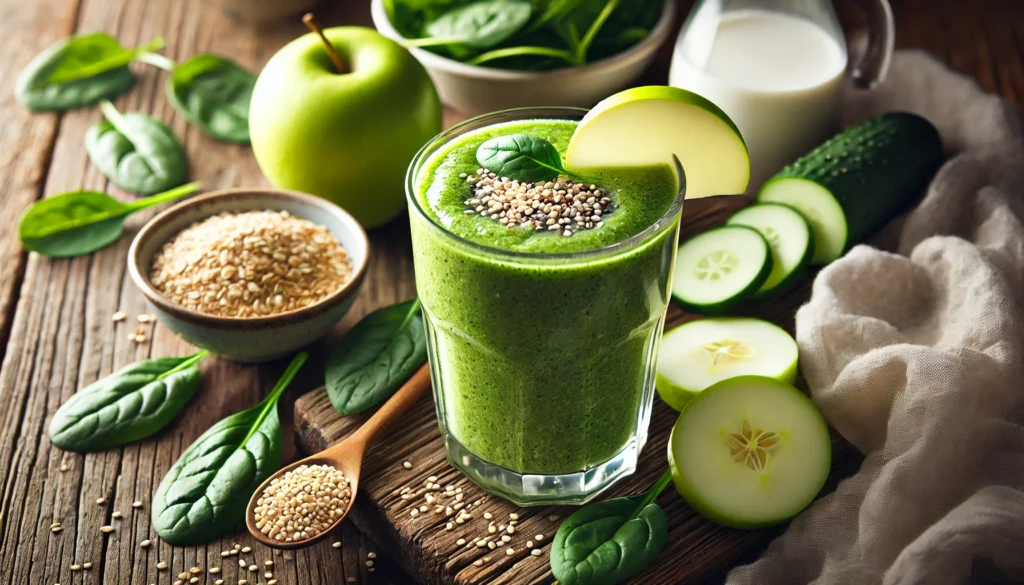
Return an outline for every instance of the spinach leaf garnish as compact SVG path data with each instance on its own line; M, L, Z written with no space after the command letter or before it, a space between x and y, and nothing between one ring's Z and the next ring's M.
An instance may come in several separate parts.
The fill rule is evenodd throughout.
M163 46L163 40L159 38L136 49L125 49L115 38L103 33L96 33L69 37L56 42L34 58L18 77L15 93L19 103L33 110L39 111L66 110L85 106L121 94L133 85L134 78L127 66L138 54L159 49Z
M91 191L70 192L37 201L27 209L20 220L18 228L20 241L25 249L47 256L60 258L80 256L100 249L118 240L123 233L125 219L128 215L152 206L181 198L199 189L199 183L190 183L158 195L128 203L123 203L101 192Z
M187 180L189 167L185 150L171 129L159 120L140 113L120 114L110 101L104 101L99 105L105 119L87 130L85 137L85 148L89 157L103 175L125 190L145 195L151 195L180 185Z
M654 501L672 479L669 469L645 495L602 501L585 506L574 513L561 524L554 537L550 557L552 572L561 585L616 585L645 570L663 550L667 539L667 517L661 507Z
M478 147L476 154L477 162L484 168L500 176L526 182L537 182L553 179L560 174L587 180L587 178L564 168L558 151L551 143L544 139L530 134L514 134L500 136L487 140Z
M79 452L98 451L134 442L152 435L166 427L191 400L200 386L199 362L210 353L204 350L190 356L145 360L128 366L81 389L57 410L49 427L51 442L61 449Z
M248 120L249 108L256 76L233 61L211 54L200 54L175 67L166 86L167 95L173 107L191 123L213 137L225 141L246 144L250 142Z
M326 387L329 398L337 411L347 415L362 412L378 404L392 395L427 359L424 325L419 299L404 302L379 309L365 317L334 346L328 359L326 371Z
M221 420L202 435L184 452L162 480L153 502L152 525L162 539L174 545L192 545L210 541L243 519L248 501L257 487L281 466L282 452L281 427L276 406L281 395L308 357L304 351L294 358L269 395L256 406Z

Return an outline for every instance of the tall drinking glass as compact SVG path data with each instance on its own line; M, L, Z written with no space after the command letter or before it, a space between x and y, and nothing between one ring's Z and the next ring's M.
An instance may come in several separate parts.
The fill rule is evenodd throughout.
M667 210L639 233L610 245L569 253L525 253L466 239L449 230L450 219L430 206L437 193L423 180L425 175L465 171L445 166L444 153L500 123L518 132L528 131L531 123L577 122L587 111L573 108L526 108L479 116L445 132L426 145L413 160L406 178L417 287L425 318L438 419L450 462L482 487L519 505L586 502L617 480L633 472L647 433L654 390L656 359L669 294L684 193L682 168L664 169L671 179ZM562 237L558 232L541 237Z

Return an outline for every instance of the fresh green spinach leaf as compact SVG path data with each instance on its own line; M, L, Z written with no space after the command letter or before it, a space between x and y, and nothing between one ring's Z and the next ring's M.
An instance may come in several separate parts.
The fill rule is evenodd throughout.
M36 111L60 111L86 106L118 95L128 90L134 84L134 77L127 66L134 53L122 47L118 41L109 35L98 33L69 37L58 41L33 58L19 76L16 82L15 93L17 99L23 106Z
M93 452L131 443L155 434L169 424L194 396L200 385L199 362L209 353L204 350L187 357L151 359L132 364L81 389L57 410L49 427L51 442L61 449L79 452Z
M499 44L516 33L529 21L532 11L530 2L519 0L486 0L452 9L426 24L425 31L430 37L408 42L412 45L417 46L441 45L457 43L476 48L488 48Z
M187 181L189 168L187 156L183 147L171 129L159 120L140 113L121 114L109 101L102 101L100 107L106 119L88 129L85 136L85 147L89 157L103 175L125 190L145 195L151 195L177 186Z
M479 146L476 153L477 162L484 168L500 176L526 182L534 182L550 180L561 174L573 177L585 178L564 168L558 150L548 141L530 134L513 134L499 136L486 141Z
M269 395L256 406L221 420L202 435L184 452L162 480L153 502L152 525L162 539L173 545L193 545L210 541L243 519L249 499L258 486L281 466L282 452L281 427L276 406L281 395L308 357L305 352L299 352L292 361Z
M362 412L378 404L392 395L415 371L427 358L423 318L418 298L379 309L365 317L333 347L326 368L326 388L332 403L337 411L347 415Z
M249 105L257 76L232 61L212 54L200 54L175 67L167 85L167 93L171 103L187 120L215 138L230 142L249 143Z
M48 81L52 83L67 83L95 76L110 70L128 65L139 53L157 51L164 46L164 40L159 38L134 49L126 49L114 38L106 34L98 33L73 38L71 46L74 50L67 52L65 57L50 71Z
M469 42L446 20L465 11L507 11L508 0L384 0L386 13L409 46L418 46L465 63L517 70L546 70L578 66L617 54L630 48L648 35L661 16L666 0L531 0L531 13L527 21L510 34L493 35L479 45ZM512 27L501 26L502 34Z
M588 505L576 511L560 525L553 540L550 561L553 574L561 585L616 585L645 570L663 550L667 539L667 518L664 511L653 501L671 480L671 471L667 471L645 495L607 500Z
M19 223L19 237L24 248L46 256L59 258L79 256L96 251L118 240L123 233L125 218L136 211L183 197L196 191L201 186L197 183L190 183L161 194L129 203L123 203L101 192L89 191L68 192L36 202L25 211Z

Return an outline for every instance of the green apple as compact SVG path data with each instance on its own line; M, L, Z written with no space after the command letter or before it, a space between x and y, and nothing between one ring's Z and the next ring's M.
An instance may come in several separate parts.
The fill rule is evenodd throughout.
M442 108L432 83L421 64L402 46L370 29L359 27L336 27L322 31L350 70L339 74L318 34L308 33L285 46L271 58L257 79L252 97L249 117L252 148L262 172L275 186L314 194L334 202L349 211L364 227L371 228L386 223L405 209L404 182L407 167L419 148L442 130Z
M808 506L824 486L831 465L831 443L826 422L809 398L793 386L762 376L740 376L714 384L692 400L680 414L669 439L668 458L677 490L694 510L713 522L736 528L757 528L785 522Z
M789 384L794 382L798 369L798 347L795 341L786 331L774 324L757 318L737 317L711 317L688 322L665 332L659 349L656 387L662 400L676 410L682 410L689 401L713 384L729 378L744 375L756 375L767 376Z
M737 127L721 109L702 96L679 88L664 86L647 86L625 90L603 100L587 113L574 132L567 150L566 163L568 168L587 168L671 164L673 155L678 157L685 171L687 199L716 195L744 193L749 181L750 173L749 157L745 144Z

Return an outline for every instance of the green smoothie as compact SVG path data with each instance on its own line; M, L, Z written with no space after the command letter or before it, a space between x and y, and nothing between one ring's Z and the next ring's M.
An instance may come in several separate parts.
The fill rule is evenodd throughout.
M507 227L490 218L466 211L473 188L464 177L477 171L476 150L486 140L499 135L527 133L549 140L563 154L577 122L570 120L525 120L490 126L459 135L436 150L414 170L412 232L417 288L425 313L442 428L477 458L519 474L563 475L581 472L608 461L630 444L644 441L652 394L654 360L666 306L677 237L679 187L675 171L667 166L571 170L595 179L611 201L598 226L566 235L527 226Z

